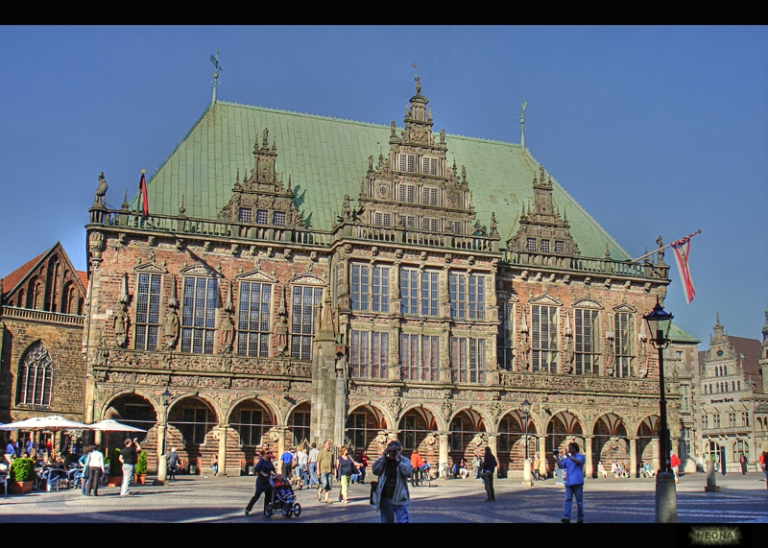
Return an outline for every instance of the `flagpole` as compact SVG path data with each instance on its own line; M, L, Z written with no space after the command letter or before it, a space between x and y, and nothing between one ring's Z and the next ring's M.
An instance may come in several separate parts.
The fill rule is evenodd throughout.
M679 240L676 240L668 244L637 258L629 260L629 262L636 262L652 255L669 247ZM687 240L698 234L702 233L701 228L695 232L690 234L681 240Z

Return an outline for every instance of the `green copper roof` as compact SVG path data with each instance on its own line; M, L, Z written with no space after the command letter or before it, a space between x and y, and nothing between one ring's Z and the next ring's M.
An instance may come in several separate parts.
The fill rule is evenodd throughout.
M276 168L286 185L290 174L296 197L295 204L311 228L330 230L346 193L356 200L371 155L376 159L381 151L387 156L390 130L388 126L254 107L220 101L208 107L189 132L148 181L148 196L151 213L176 215L183 195L187 216L215 219L217 214L230 200L239 167L241 176L253 168L253 146L257 142L261 145L263 128L269 128L269 146L276 140L278 154ZM495 212L502 243L516 234L522 203L533 202L532 182L539 165L521 145L446 134L449 164L465 165L479 224L488 227L491 212ZM613 259L624 260L631 257L553 178L553 199L561 214L565 212L582 256L603 258L607 245ZM137 207L135 196L131 207Z
M673 323L670 328L668 337L671 341L675 342L694 343L698 343L702 342L678 327L678 326Z

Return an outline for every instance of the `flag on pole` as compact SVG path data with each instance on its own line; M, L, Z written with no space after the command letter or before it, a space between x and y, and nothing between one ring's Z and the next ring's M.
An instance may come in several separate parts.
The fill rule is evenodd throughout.
M149 215L149 209L147 191L147 186L145 176L145 170L142 170L142 174L140 179L139 188L139 192L140 196L139 198L141 207L142 215L145 217Z
M695 295L695 291L691 277L689 265L690 247L690 239L693 234L674 242L670 246L673 250L676 263L678 268L685 297L687 304L691 302Z

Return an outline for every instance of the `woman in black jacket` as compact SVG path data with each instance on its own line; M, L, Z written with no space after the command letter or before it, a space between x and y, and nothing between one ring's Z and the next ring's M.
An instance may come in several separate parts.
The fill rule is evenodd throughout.
M483 459L482 472L482 476L484 481L487 498L484 502L495 502L495 493L493 485L493 480L494 472L497 466L497 462L489 446L485 447L485 455Z

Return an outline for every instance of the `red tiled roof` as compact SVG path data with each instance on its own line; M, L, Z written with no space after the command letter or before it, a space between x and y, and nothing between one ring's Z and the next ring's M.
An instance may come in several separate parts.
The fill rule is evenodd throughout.
M750 339L732 336L728 336L729 341L736 353L743 356L741 362L744 370L745 376L755 382L756 388L756 392L762 392L762 378L760 371L759 363L761 348L760 341L754 339Z
M2 287L5 295L6 294L13 290L16 286L36 265L49 250L47 250L40 254L6 276L3 279Z
M76 271L78 277L86 290L87 292L88 282L88 277L87 272L81 271Z

